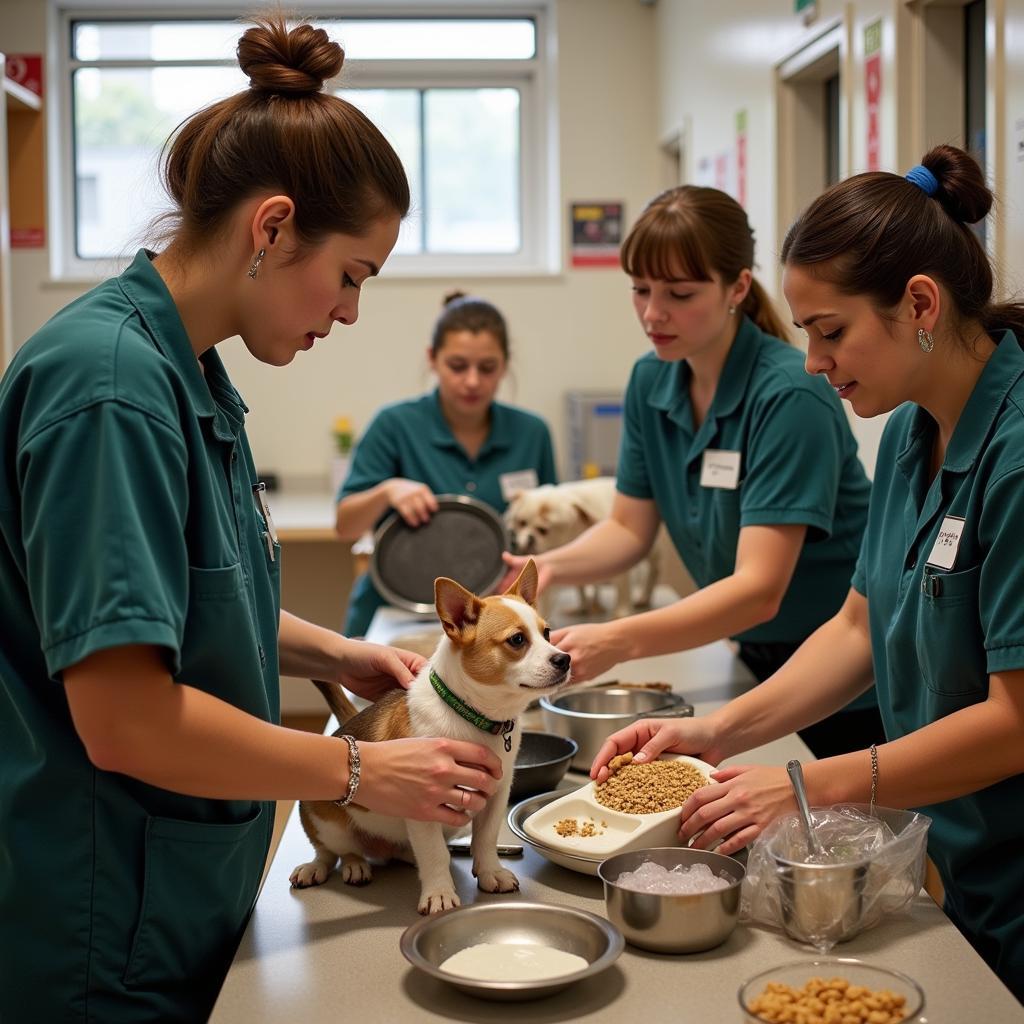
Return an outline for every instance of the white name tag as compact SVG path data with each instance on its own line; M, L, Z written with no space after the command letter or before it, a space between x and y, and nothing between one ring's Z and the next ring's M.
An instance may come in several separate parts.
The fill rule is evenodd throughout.
M516 494L523 491L530 490L537 487L539 482L535 469L525 469L499 475L499 481L502 497L508 503Z
M966 521L961 517L945 516L926 564L930 566L950 570L954 568L961 538Z
M706 449L703 454L700 479L700 486L704 487L736 490L739 484L741 460L741 452L737 451Z

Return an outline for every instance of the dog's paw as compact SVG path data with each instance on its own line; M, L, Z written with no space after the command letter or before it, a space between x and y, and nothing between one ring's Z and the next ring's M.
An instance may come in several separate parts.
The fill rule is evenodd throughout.
M333 869L321 861L313 861L297 866L290 875L290 882L293 888L304 888L321 884L326 881Z
M422 893L417 910L422 915L429 915L461 906L461 901L453 888L430 893Z
M520 887L518 878L511 870L500 868L494 871L481 871L478 877L478 886L483 892L493 893L497 892L504 893L518 891Z
M343 858L341 870L342 881L350 885L359 886L367 884L372 881L372 869L367 861L357 855L348 855Z

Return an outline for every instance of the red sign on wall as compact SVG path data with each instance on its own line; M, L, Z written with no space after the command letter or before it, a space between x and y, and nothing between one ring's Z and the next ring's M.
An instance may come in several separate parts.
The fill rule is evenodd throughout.
M877 171L880 167L880 117L882 78L881 57L881 21L876 21L865 28L865 92L866 114L866 170Z
M740 110L736 116L736 156L737 166L736 199L740 205L745 207L746 203L747 183L747 114L746 110Z
M42 57L38 54L6 54L6 76L41 97L43 88L42 83Z

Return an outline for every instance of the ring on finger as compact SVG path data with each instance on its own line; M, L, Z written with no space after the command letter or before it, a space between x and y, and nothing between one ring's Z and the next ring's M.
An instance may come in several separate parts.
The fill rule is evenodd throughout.
M469 791L465 789L461 789L461 805L464 809L468 805L470 797Z

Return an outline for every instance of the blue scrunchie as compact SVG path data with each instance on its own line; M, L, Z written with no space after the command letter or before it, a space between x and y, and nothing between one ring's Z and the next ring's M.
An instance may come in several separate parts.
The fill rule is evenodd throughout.
M922 165L917 165L905 174L906 179L924 191L927 196L931 197L935 195L939 188L939 181L929 169Z

